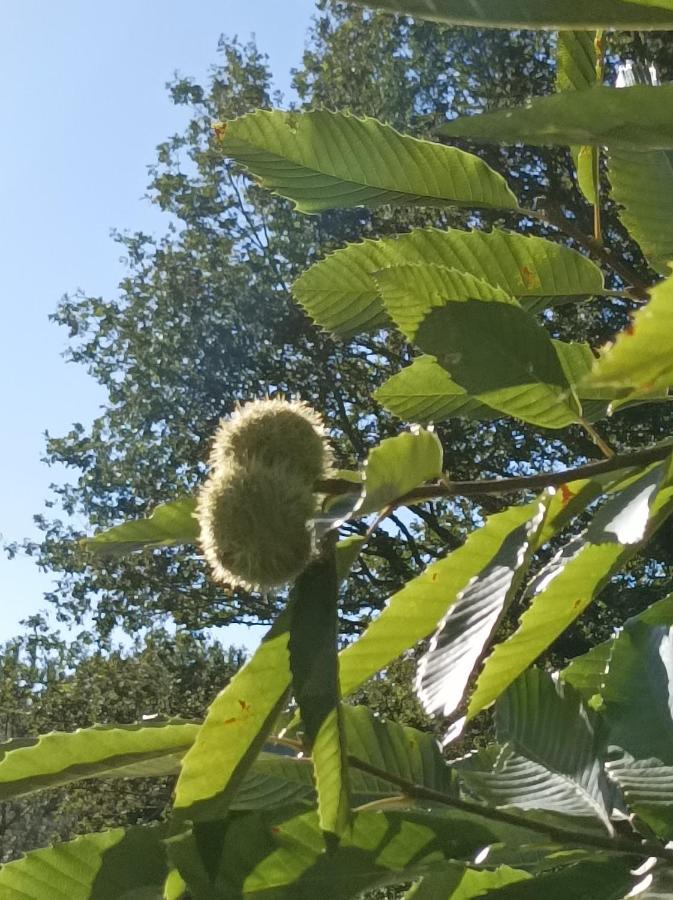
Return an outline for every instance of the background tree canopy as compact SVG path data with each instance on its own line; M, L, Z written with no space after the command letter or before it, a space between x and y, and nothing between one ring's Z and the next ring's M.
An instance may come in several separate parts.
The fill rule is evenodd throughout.
M289 285L309 263L361 236L380 236L422 225L455 226L514 225L517 219L500 214L417 208L333 211L309 218L293 215L290 203L264 192L212 148L212 124L271 104L271 73L259 48L221 39L219 62L206 85L183 79L171 84L172 101L188 107L192 117L186 130L159 145L150 183L151 200L168 213L164 237L124 232L117 235L129 271L116 298L74 295L61 302L53 319L70 331L70 358L84 366L108 392L108 405L89 429L75 424L68 435L48 438L47 457L78 472L75 483L54 487L63 516L39 519L45 538L24 548L58 578L50 598L64 621L81 623L91 610L96 634L103 639L117 624L129 632L169 619L191 630L234 622L268 622L279 605L275 597L225 593L207 580L199 556L177 560L170 550L148 552L139 559L95 561L74 542L82 516L99 528L146 513L155 505L192 489L202 478L210 433L235 404L273 390L301 397L327 413L340 465L351 465L398 424L370 399L376 387L412 357L410 349L384 328L339 344L315 327L290 299ZM316 16L301 65L293 75L299 108L322 107L374 116L419 136L432 134L440 122L467 111L517 104L554 87L553 38L549 33L444 27L327 2ZM378 529L352 576L342 605L343 628L353 630L418 568L457 544L480 511L476 504L463 500L416 510L418 517L393 520L388 530ZM595 448L578 429L565 445L539 429L454 419L439 428L450 471L458 478L471 478L478 470L501 474L525 471L520 462L592 457ZM582 206L573 180L571 156L562 148L476 148L494 168L506 170L523 205ZM623 324L627 306L617 299L612 304L571 303L549 313L555 336L599 344ZM633 443L644 430L655 437L670 433L670 413L660 407L640 407L607 427L616 446ZM634 56L655 60L665 80L671 53L657 34L630 47L622 35L610 58ZM624 237L612 209L607 209L607 232L622 250ZM658 579L668 575L668 557L659 546ZM532 221L524 224L527 231L544 234L550 230ZM647 577L649 569L636 563L633 578ZM642 266L636 246L625 252Z

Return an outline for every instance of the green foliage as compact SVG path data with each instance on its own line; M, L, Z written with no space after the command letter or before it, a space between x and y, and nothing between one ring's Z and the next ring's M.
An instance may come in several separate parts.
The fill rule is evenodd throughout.
M667 149L673 146L673 84L656 87L638 85L621 89L599 86L580 92L566 92L538 99L522 109L490 112L477 116L459 118L442 126L441 133L448 137L466 137L481 140L520 141L533 144L582 144L638 151Z
M671 379L670 279L653 287L634 266L634 251L617 238L611 209L603 243L599 152L575 153L581 188L594 205L594 236L585 235L581 214L554 215L554 201L531 208L535 181L565 184L546 163L561 155L509 156L513 187L482 157L429 140L428 122L415 138L358 111L272 110L263 91L254 112L227 92L226 123L199 125L195 163L210 177L209 216L227 213L225 236L199 230L200 263L251 253L261 228L253 268L231 266L235 285L264 284L263 302L286 301L285 275L310 318L345 342L341 347L290 311L274 333L285 348L298 339L303 353L262 351L252 377L249 350L271 344L262 328L269 313L257 304L248 333L227 293L229 345L240 354L223 379L230 407L261 371L276 391L298 384L326 416L335 415L337 470L305 488L319 492L321 508L311 523L311 558L289 591L259 598L274 622L258 649L211 703L202 722L91 729L7 744L0 770L8 791L27 792L95 774L107 779L166 773L182 755L168 826L108 830L35 852L0 869L9 896L45 897L45 872L55 870L61 895L193 898L356 896L367 890L412 887L407 896L620 897L665 889L671 878L672 623L670 595L652 605L665 579L647 545L673 512L673 475L664 404L649 418L640 406L667 398ZM652 156L671 147L671 87L601 88L602 51L588 34L565 32L558 47L558 94L477 116L452 117L443 134L644 152L647 183ZM470 8L469 21L484 24L663 27L670 5L602 0L591 7L504 1ZM87 543L112 567L111 555L146 547L155 561L181 559L178 541L194 542L189 498L125 526L94 515L95 525L114 525ZM560 641L607 586L633 592L635 583L650 607L561 672L551 672ZM272 551L283 553L287 545L286 469L263 463L264 477L275 479L264 503L212 509L213 528L226 525L254 550L274 521ZM417 661L417 694L425 714L442 716L426 733L341 700L358 692L359 701ZM182 494L204 481L203 456L183 462L176 442L168 444ZM390 5L405 12L465 22L465 5L415 1ZM414 417L432 427L399 433L368 401L375 394L395 414ZM261 477L254 440L243 464L228 475L250 492ZM431 54L433 32L398 22L387 26L416 48ZM371 621L358 637L342 641L340 627L353 607ZM610 290L599 265L546 237L551 226L561 230L608 271ZM652 193L624 213L649 234ZM590 424L611 411L627 424L605 425L619 452ZM645 302L632 321L596 359L597 344L623 326L632 304ZM372 571L368 563L400 534L405 545ZM505 231L498 207L525 229L530 221L543 236ZM303 224L279 197L293 199L297 213L341 210ZM301 454L278 430L273 447L295 462ZM218 185L226 179L238 203L217 207ZM356 359L357 390L345 389L341 369ZM469 73L462 113L479 106ZM457 736L473 748L461 758L447 759ZM307 260L347 242L297 279ZM241 199L241 165L258 180ZM353 571L368 572L363 589L352 600ZM402 698L405 716L429 722ZM331 241L322 241L321 226L332 217ZM223 460L216 449L209 462L216 475ZM374 233L382 237L354 245L351 238ZM377 17L370 33L390 35ZM360 52L348 27L339 36ZM598 448L604 461L581 465ZM220 417L212 405L199 424ZM409 341L426 355L413 361ZM652 870L641 882L643 856Z
M322 111L303 113L261 110L225 125L219 146L224 154L242 164L269 189L294 201L299 212L316 213L327 209L396 203L478 206L516 208L516 199L502 178L478 158L459 150L401 135L391 128L373 120Z
M508 28L548 28L552 29L571 28L581 29L605 27L609 28L620 27L626 29L670 28L673 23L673 13L667 0L657 0L653 3L648 0L593 0L590 6L578 0L502 0L496 3L492 0L486 0L475 7L467 7L462 0L367 0L365 5L424 18L439 22ZM355 0L364 6L366 0Z
M83 541L84 546L92 552L104 556L112 556L142 549L150 549L162 546L172 546L178 544L194 544L198 537L198 525L195 518L196 501L189 497L159 506L148 518L122 524Z
M591 385L599 387L612 387L622 396L630 397L646 391L663 387L668 388L673 382L673 362L671 358L669 336L673 318L671 311L673 292L673 279L668 279L652 288L650 301L634 315L632 323L618 335L615 343L602 354L586 381Z
M330 255L304 272L293 284L293 293L299 304L317 324L341 336L370 328L385 321L384 310L375 275L381 269L412 264L437 265L475 276L519 299L524 308L536 308L603 292L603 275L593 262L570 248L533 236L529 237L499 229L488 232L428 229L414 229L407 234L350 245Z

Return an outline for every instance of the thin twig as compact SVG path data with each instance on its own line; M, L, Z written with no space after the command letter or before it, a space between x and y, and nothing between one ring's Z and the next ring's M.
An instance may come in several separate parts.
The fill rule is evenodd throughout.
M668 850L658 842L590 834L562 828L538 821L529 819L497 809L462 800L412 782L370 764L349 754L347 763L352 767L397 786L409 797L429 801L494 821L546 835L555 842L578 847L582 846L622 855L626 855L655 857L673 864L673 850Z
M555 472L542 473L534 475L470 481L451 481L448 476L437 484L422 485L398 499L393 506L408 506L414 503L458 496L478 496L499 495L525 491L536 491L549 487L558 487L573 481L597 476L625 469L644 466L667 458L673 451L673 444L666 443L623 454L615 454L611 458ZM335 495L359 493L361 486L345 479L327 479L315 483L315 491Z
M589 421L584 418L581 419L581 424L594 444L598 447L606 458L610 459L615 456L615 452Z

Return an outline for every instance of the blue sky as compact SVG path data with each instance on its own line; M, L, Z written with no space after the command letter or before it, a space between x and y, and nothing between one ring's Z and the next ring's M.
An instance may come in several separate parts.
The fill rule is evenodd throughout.
M38 0L6 0L0 32L0 98L4 138L0 144L0 242L2 262L2 326L0 330L0 372L5 426L0 444L0 538L6 542L37 535L31 517L43 510L49 484L68 476L41 463L45 430L60 436L76 421L88 424L105 398L83 369L63 361L66 333L48 320L62 294L81 288L90 293L111 297L123 273L118 248L109 236L112 228L162 232L165 218L143 198L155 146L183 125L186 113L171 106L164 88L175 72L204 79L209 66L217 61L217 41L221 33L246 40L254 33L260 48L268 53L277 88L288 91L290 68L299 64L314 0L245 0L197 0L189 5L180 0L62 0L57 4ZM0 641L17 633L19 620L45 606L42 595L52 581L29 560L8 561L0 555ZM246 641L246 630L228 630L226 641Z

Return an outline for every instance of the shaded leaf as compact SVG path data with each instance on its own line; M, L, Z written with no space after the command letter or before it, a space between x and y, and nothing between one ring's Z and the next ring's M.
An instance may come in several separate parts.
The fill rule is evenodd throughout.
M255 653L235 675L210 706L194 744L184 758L175 791L174 812L176 816L189 819L214 818L225 812L244 776L262 748L286 700L291 680L288 645L292 608L291 603L278 618Z
M633 621L625 628L613 645L608 668L600 689L603 705L602 711L609 728L610 740L638 759L655 757L668 765L673 765L673 687L670 682L673 675L673 636L668 625L650 625L642 621Z
M570 541L537 576L526 591L531 605L522 615L517 630L508 638L495 647L485 663L469 705L468 718L472 717L488 705L510 684L584 611L615 572L634 556L673 509L673 485L670 469L670 459L649 468L626 487L609 498L600 509L585 532Z
M393 414L406 421L424 424L441 421L451 417L460 417L478 420L494 420L502 415L468 394L462 387L452 380L448 373L433 356L423 355L414 360L411 364L388 379L374 394L374 399Z
M599 731L597 717L585 708L579 694L569 685L554 681L549 674L537 669L530 669L501 696L495 708L496 735L499 742L509 745L514 752L543 767L551 776L546 784L542 782L531 785L533 796L539 791L541 795L527 807L563 811L570 814L596 816L611 831L609 819L611 811L610 790L603 766L604 757L603 736Z
M557 69L557 91L584 90L598 84L598 59L595 40L597 35L593 32L581 31L562 31L558 34L556 55ZM583 195L593 206L598 204L596 185L598 178L598 148L577 146L571 148L578 184Z
M566 92L534 99L524 107L500 110L454 119L441 127L440 132L446 137L465 137L481 140L511 143L566 145L581 144L633 150L659 150L673 147L673 85L653 86L637 85L624 88L599 86L580 92Z
M199 724L183 722L168 722L154 725L97 726L68 733L52 733L43 735L27 746L24 740L0 745L0 799L6 799L92 777L141 777L170 774L177 770L181 756L192 744L199 729Z
M623 28L627 30L673 29L673 12L668 5L669 0L659 0L651 5L645 0L641 3L636 0L591 0L591 4L578 0L472 0L468 3L464 0L354 0L357 4L443 23L469 25L480 27L565 29Z
M421 484L438 479L442 476L443 454L441 443L435 432L420 430L412 433L406 432L383 441L369 453L363 471L364 490L359 503L354 510L354 515L361 516L384 509Z
M341 712L338 675L337 630L338 583L334 550L330 549L308 566L298 577L293 590L294 602L288 647L290 656L293 690L299 709L312 759L317 790L319 819L323 830L340 836L349 823L350 807L346 741Z
M504 413L543 427L560 428L578 420L579 410L551 339L545 329L514 301L501 300L503 293L482 281L472 294L460 295L461 285L451 270L436 266L403 266L381 271L376 276L386 307L405 335L423 351L434 356L456 382L475 398Z
M666 841L673 839L673 766L666 766L656 758L636 760L629 754L619 751L605 766L609 777L620 789L624 797L629 812L636 815L650 826L660 839Z
M517 208L516 200L503 178L476 156L454 148L404 135L374 119L327 111L293 112L258 110L227 123L219 129L219 148L229 157L244 165L267 189L294 201L299 212L316 213L327 209L388 204L455 205Z
M431 355L424 355L417 358L408 366L389 378L374 394L375 399L389 411L405 421L426 424L454 417L486 421L499 418L502 414L491 408L465 391ZM590 371L595 358L588 344L552 341L571 388L578 394L584 417L591 421L605 416L615 392L609 389L582 388L580 384Z
M673 626L673 593L653 604L641 613L626 620L623 626L609 639L593 647L586 653L573 659L560 673L561 677L570 684L587 700L599 694L603 686L604 680L609 668L614 647L621 640L624 633L641 624L652 626L666 625Z
M603 292L604 285L601 271L593 262L572 249L535 236L526 236L495 228L491 232L427 229L415 229L398 237L352 244L331 254L305 271L293 284L293 295L310 317L319 325L339 335L349 335L384 323L387 318L374 277L375 272L388 267L407 264L440 265L470 274L504 290L508 295L519 298L524 308L550 306L577 298Z
M494 900L572 900L622 900L637 880L631 873L633 859L613 857L584 861L564 867L556 871L544 872L530 880L504 886L486 894Z
M613 150L609 156L608 176L610 181L612 198L622 207L619 213L620 218L632 238L638 243L651 266L661 274L668 274L669 264L673 258L673 152L664 150L647 152Z
M196 508L196 500L192 497L185 498L158 506L148 518L126 522L82 541L87 550L103 556L116 556L143 549L182 544L193 544L198 540L199 528L194 515Z
M375 716L368 708L344 706L344 716L349 752L352 756L414 784L422 785L449 794L453 792L451 771L441 754L436 739L430 734L393 722L385 722ZM400 789L378 779L371 779L374 785L381 785L378 792L397 794Z
M163 841L165 830L159 826L127 829L118 828L108 831L86 835L69 842L30 852L26 856L0 867L0 896L5 900L120 900L138 898L159 900L167 873Z
M501 841L513 847L541 842L539 836L527 830L490 822L483 817L464 813L445 812L433 814L413 811L362 812L354 814L353 827L343 838L338 847L329 852L314 811L296 815L280 811L273 813L257 813L235 818L228 823L211 823L196 830L196 835L183 835L171 842L169 854L188 883L195 900L227 900L231 897L253 897L268 894L276 897L311 900L322 895L333 900L348 900L366 889L387 884L404 883L449 861L471 858L486 846Z
M528 567L537 533L545 516L546 505L544 501L534 505L531 516L517 528L509 533L487 566L479 572L457 596L432 639L427 652L419 662L416 689L424 709L431 714L440 712L445 717L454 713L461 703L470 679L486 647L493 636L502 617L517 590Z

